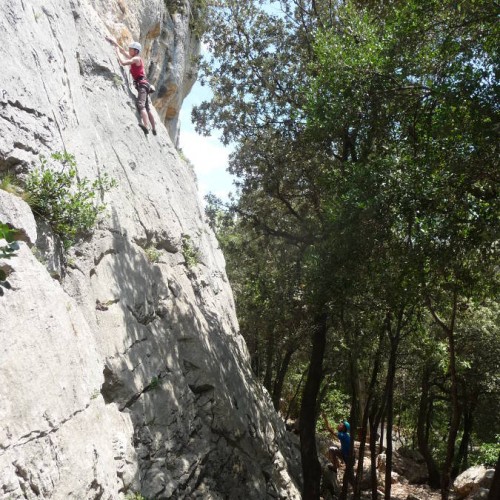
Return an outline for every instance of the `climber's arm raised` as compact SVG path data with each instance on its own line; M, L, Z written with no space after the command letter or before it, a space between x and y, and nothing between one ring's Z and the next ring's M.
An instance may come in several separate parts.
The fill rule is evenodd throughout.
M329 423L327 416L322 411L321 415L325 424L326 429L327 429L332 436L333 438L338 439L338 437L337 432L333 429Z
M105 39L119 51L122 55L127 57L127 59L129 55L128 50L125 49L118 44L116 40L110 37L106 36Z
M122 52L120 48L116 47L115 49L118 60L121 66L139 65L141 60L139 56L136 56L130 57L129 53L125 55L128 57L123 57L121 53Z

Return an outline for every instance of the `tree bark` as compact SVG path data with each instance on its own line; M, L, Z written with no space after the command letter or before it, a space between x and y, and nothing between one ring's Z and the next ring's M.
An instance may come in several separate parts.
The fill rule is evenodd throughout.
M458 297L456 292L453 293L453 307L450 325L446 326L437 316L432 310L431 312L436 320L437 319L447 336L450 371L451 387L451 412L450 427L448 435L446 457L443 467L441 478L441 492L442 500L448 500L451 481L451 472L455 451L455 445L459 429L461 412L460 407L458 393L458 381L456 369L456 355L454 330L458 301Z
M396 359L399 340L399 336L395 337L391 337L391 348L388 368L387 381L387 408L386 417L387 421L386 434L386 459L385 482L385 500L391 500L391 488L392 484L391 480L393 448L392 441L393 415L394 382L396 371Z
M489 493L488 500L498 500L500 497L500 454L499 456L496 465L495 471L492 484L491 485Z
M380 428L379 447L379 454L383 453L384 447L385 425L385 411L386 401L385 396L384 394L384 399L382 403L382 407L381 410L382 412L379 421L378 428Z
M359 374L357 361L357 357L353 355L353 350L350 350L350 370L351 392L351 409L349 418L351 427L350 432L350 446L349 455L344 476L341 494L338 500L346 500L347 498L349 483L354 484L354 442L358 419L358 385Z
M300 436L301 454L303 477L304 482L302 496L303 500L318 500L320 493L321 468L318 457L315 432L317 399L320 388L323 372L322 367L326 343L327 323L327 314L322 314L316 317L313 334L313 341L309 368L306 382L303 393L299 424L300 428Z
M475 404L473 402L464 413L463 432L459 448L452 470L452 477L456 477L460 472L468 468L468 450L473 428L473 417L475 408Z
M274 328L273 331L269 333L269 336L266 340L266 365L264 378L263 383L267 390L271 393L272 391L272 382L273 366L275 346L274 347L275 341Z
M285 354L284 358L280 366L275 380L273 386L273 394L272 398L274 407L278 411L280 408L280 403L285 376L288 370L293 354L296 351L293 349L288 349Z
M441 482L438 468L429 449L428 442L427 421L429 401L429 394L430 386L429 382L431 367L426 365L422 374L421 393L417 423L417 438L418 448L424 459L425 460L429 477L429 483L432 488L436 489L440 487Z
M363 471L364 453L367 435L368 421L371 406L378 375L380 368L381 349L384 332L382 328L378 341L378 345L376 353L366 401L363 411L362 418L361 433L358 457L358 466L357 470L353 496L354 500L358 500L361 495L361 491L360 487L363 476Z
M378 500L378 493L377 486L378 488L377 473L377 438L378 428L380 420L376 415L372 415L373 419L371 420L370 427L370 442L369 440L371 459L370 457L371 482L372 500Z

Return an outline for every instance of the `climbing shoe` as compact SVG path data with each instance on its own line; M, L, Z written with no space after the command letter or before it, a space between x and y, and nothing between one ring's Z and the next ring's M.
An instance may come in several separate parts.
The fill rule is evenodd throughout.
M145 135L148 135L149 133L149 131L147 127L142 124L139 124L139 126L143 131Z
M157 134L157 133L156 129L152 129L152 133L155 137Z

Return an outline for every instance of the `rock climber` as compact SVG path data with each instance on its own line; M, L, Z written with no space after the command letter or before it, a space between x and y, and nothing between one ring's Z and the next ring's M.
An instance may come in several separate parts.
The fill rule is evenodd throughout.
M122 47L112 38L106 36L106 40L114 46L119 62L121 66L130 66L130 72L134 81L134 85L138 92L137 100L136 104L142 121L139 125L147 136L151 127L153 135L157 135L155 124L155 120L150 108L149 97L149 93L154 92L154 87L150 85L145 76L144 64L142 58L140 57L141 47L140 43L136 42L132 42L129 46L127 51Z
M337 428L337 432L331 427L325 414L322 413L323 420L327 429L332 436L340 441L341 445L340 451L337 447L330 447L328 453L328 457L334 466L334 470L337 470L339 466L339 457L347 466L350 452L350 424L345 420L340 423Z

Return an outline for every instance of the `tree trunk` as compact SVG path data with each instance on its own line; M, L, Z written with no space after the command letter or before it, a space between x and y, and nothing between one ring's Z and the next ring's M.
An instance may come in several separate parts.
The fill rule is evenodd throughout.
M462 471L468 469L468 450L473 428L473 420L474 410L476 405L472 404L464 413L463 433L458 452L457 453L452 470L452 477L454 478Z
M284 381L289 366L294 352L295 350L289 348L286 352L283 360L279 368L273 387L273 394L272 398L274 407L277 411L280 409L280 403Z
M357 362L357 357L353 355L353 351L351 348L350 353L349 362L350 368L351 394L351 409L349 418L351 427L350 430L350 448L349 455L344 476L341 494L338 500L346 500L347 498L349 483L354 484L354 478L353 470L354 462L354 448L355 432L357 425L358 417L357 413L358 403L358 385L359 374Z
M378 484L377 479L377 444L378 422L376 418L374 418L370 426L370 440L371 466L371 482L372 500L378 500L378 493L377 488Z
M304 379L309 371L307 367L302 373L301 377L292 398L288 402L287 412L285 416L285 423L289 419L291 415L297 416L299 413L298 405L297 401L297 397L300 392Z
M449 496L449 491L451 483L451 471L455 450L455 445L460 423L460 411L456 381L454 337L452 331L449 336L451 384L451 409L452 413L450 422L450 426L448 435L446 457L442 472L442 483L441 494L443 500L447 500Z
M495 471L492 484L491 485L489 493L488 500L498 500L500 497L500 454L499 456L496 465Z
M364 453L367 435L368 421L371 406L378 375L380 368L381 349L384 332L382 328L378 341L378 346L376 351L372 373L367 396L362 416L361 435L358 456L358 467L356 475L356 479L354 489L354 500L358 500L361 495L361 491L360 487L363 476L363 471ZM371 477L377 477L375 475Z
M438 468L429 449L428 442L427 421L429 401L429 391L430 387L429 382L431 367L426 365L423 370L421 393L417 423L417 438L418 448L426 463L429 477L429 485L435 489L439 488L441 483Z
M442 500L448 500L451 481L451 470L453 462L455 450L455 445L460 423L460 416L461 414L458 393L458 382L456 370L456 357L454 328L457 306L457 294L454 292L452 318L449 327L443 328L447 335L448 341L448 347L451 383L451 414L450 427L448 435L446 457L443 467L441 481L441 492Z
M391 348L388 368L387 381L387 395L386 416L387 420L386 435L386 459L385 482L385 500L391 500L391 484L392 461L393 448L392 439L393 417L393 408L394 382L396 371L396 360L399 341L399 335L395 337L391 336Z
M266 365L263 383L269 393L272 393L272 381L274 356L275 346L274 347L275 340L274 329L273 329L266 341Z
M326 343L327 321L327 315L323 314L316 318L313 333L313 341L309 368L306 382L303 393L299 424L300 428L300 435L301 455L303 475L303 491L302 496L303 500L318 500L320 493L321 467L318 458L315 435L316 413L316 404L322 378L322 367Z
M385 421L385 407L386 403L384 395L384 400L382 403L384 410L382 414L381 415L379 422L380 433L379 446L379 454L383 453L384 445Z

